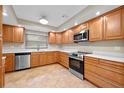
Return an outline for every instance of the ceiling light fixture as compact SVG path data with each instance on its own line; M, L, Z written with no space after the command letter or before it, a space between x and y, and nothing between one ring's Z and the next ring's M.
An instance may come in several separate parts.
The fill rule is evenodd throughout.
M5 12L1 13L4 15L2 16L7 16L9 15Z
M101 14L100 13L98 10L96 13L97 16Z
M39 20L40 23L45 25L48 24L48 21L45 16L41 16L43 17Z

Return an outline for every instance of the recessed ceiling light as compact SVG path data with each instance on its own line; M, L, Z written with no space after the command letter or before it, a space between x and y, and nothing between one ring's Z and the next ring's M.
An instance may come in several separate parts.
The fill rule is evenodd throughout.
M9 15L5 12L1 13L4 15L2 16L7 16Z
M74 25L78 25L77 21L76 23L75 21Z
M44 19L46 18L42 18L38 21L40 21L40 23L45 25L48 24L48 20Z
M97 16L101 14L100 13L98 10L96 13Z

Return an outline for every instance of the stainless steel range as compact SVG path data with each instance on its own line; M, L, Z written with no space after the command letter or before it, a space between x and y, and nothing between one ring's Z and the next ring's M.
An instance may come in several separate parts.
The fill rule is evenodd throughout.
M69 71L73 74L79 78L83 80L84 70L84 55L87 54L91 54L87 52L78 52L80 51L73 53L70 54L69 59Z

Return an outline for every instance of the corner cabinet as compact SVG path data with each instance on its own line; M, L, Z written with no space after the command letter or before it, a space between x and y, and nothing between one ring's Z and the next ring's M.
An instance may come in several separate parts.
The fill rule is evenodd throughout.
M122 17L122 9L121 9L111 12L104 16L104 27L105 25L104 30L104 39L108 40L111 39L122 39L124 36L123 35L122 22L123 22Z
M97 41L102 40L103 36L103 18L101 17L94 19L89 22L89 40L92 41Z
M3 28L3 41L6 42L19 43L23 43L24 41L24 28L22 27L18 27L9 25L5 25L4 23Z

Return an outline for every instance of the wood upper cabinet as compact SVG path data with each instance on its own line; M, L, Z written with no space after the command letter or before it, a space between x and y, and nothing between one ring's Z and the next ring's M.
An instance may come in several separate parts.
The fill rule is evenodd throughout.
M40 65L40 53L31 53L31 67L35 67Z
M20 27L13 27L14 31L13 29L13 42L22 43L24 42L24 28Z
M88 23L85 23L81 24L73 28L74 34L76 34L83 30L88 29Z
M71 30L68 30L68 42L69 44L74 43L74 38L73 40L74 34L75 33Z
M116 11L111 12L108 14L104 16L104 22L105 26L104 31L104 39L108 39L106 40L111 39L119 39L123 38L122 22L122 10L121 9Z
M62 44L68 44L69 39L68 35L68 31L64 31L63 33L62 31Z
M51 44L56 44L56 33L54 32L49 32L49 36L48 34L49 38L48 36L48 42Z
M57 35L55 36L56 38L56 44L61 44L62 42L62 34L60 32L55 34Z
M3 25L3 41L6 42L20 43L23 43L24 41L24 28L23 27L19 27L7 25Z
M3 42L13 42L13 27L8 25L3 25Z
M101 17L94 19L89 22L89 40L92 41L97 41L102 40L103 34L103 18Z
M3 54L5 55L2 55L6 57L5 64L5 72L9 72L14 71L15 63L15 54L14 53L11 53L7 54Z

